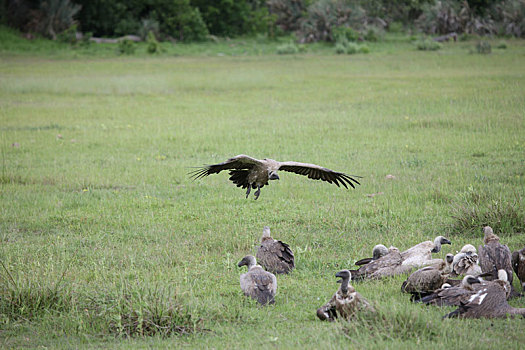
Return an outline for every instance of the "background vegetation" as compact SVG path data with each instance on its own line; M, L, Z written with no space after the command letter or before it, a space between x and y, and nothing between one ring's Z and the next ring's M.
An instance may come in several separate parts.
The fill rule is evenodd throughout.
M336 55L332 45L308 44L291 55L275 55L277 46L291 43L243 38L177 45L160 42L161 52L150 56L148 43L134 44L135 56L118 55L121 44L71 44L43 39L25 40L17 32L1 28L0 39L0 347L88 348L93 347L227 347L406 348L519 349L525 340L523 320L441 320L450 310L413 305L400 291L402 278L356 284L356 288L380 310L377 315L363 316L353 322L321 323L314 313L337 289L334 273L368 254L377 242L403 249L442 233L454 242L437 257L459 250L464 243L482 244L481 226L489 223L513 251L525 246L525 115L525 47L520 39L485 39L492 49L487 55L478 40L444 43L439 51L418 50L407 35L386 33L381 42L368 41L369 54ZM243 192L228 182L226 173L193 182L186 176L192 167L221 161L240 153L283 160L308 161L363 177L361 187L349 191L289 174L262 190L260 200L245 199ZM255 252L263 225L270 225L275 236L290 244L296 255L297 269L288 276L279 276L276 304L262 309L242 295L237 281L243 271L235 265L246 254ZM342 29L346 41L356 33ZM523 298L511 303L523 307Z
M68 30L75 32L79 30L87 35L118 37L131 34L145 38L151 30L159 40L182 41L199 41L218 36L223 37L260 34L272 37L293 33L300 42L325 41L335 41L334 32L338 28L351 28L365 37L367 32L402 28L421 31L430 34L445 34L451 32L484 35L494 34L521 37L525 34L525 0L394 0L265 0L222 0L216 1L194 0L17 0L4 0L1 4L2 22L24 32L36 33L56 40L58 33Z

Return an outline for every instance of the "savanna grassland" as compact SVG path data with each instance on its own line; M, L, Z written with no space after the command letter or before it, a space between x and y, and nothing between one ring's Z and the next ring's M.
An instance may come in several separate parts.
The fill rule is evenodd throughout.
M378 314L361 316L351 322L321 323L314 313L338 289L334 273L369 255L377 242L404 249L442 233L453 241L436 256L441 257L468 242L478 246L482 241L481 226L490 224L513 251L525 245L525 44L511 39L506 50L495 48L489 56L469 52L476 42L448 43L438 52L418 52L410 43L398 41L372 44L370 54L335 55L332 49L293 55L198 55L198 47L185 46L192 54L127 57L53 56L37 53L26 54L2 52L0 58L0 284L0 347L101 348L157 347L226 348L354 348L519 349L525 341L525 319L493 320L441 320L450 310L413 305L399 290L404 277L354 284L357 290L376 306ZM259 200L245 199L244 191L231 184L224 173L193 182L187 175L192 167L220 162L241 152L255 157L308 162L364 177L356 190L347 190L289 173L280 173L281 180L263 188ZM297 268L288 276L279 276L276 305L262 308L240 292L238 261L248 253L254 254L264 225L269 225L275 238L288 242L295 252ZM525 307L524 298L512 300L511 305Z

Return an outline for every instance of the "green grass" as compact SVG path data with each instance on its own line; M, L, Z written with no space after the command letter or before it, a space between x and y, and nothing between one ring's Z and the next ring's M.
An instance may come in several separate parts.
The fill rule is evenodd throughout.
M525 339L523 320L441 320L449 310L414 305L399 291L403 277L354 285L379 310L377 315L363 316L352 322L321 323L314 313L336 291L335 272L368 255L377 242L404 248L442 233L454 241L437 256L459 250L464 243L481 244L483 223L492 225L513 251L525 245L524 201L525 175L525 47L522 41L508 41L508 49L477 56L468 53L474 42L446 43L439 52L419 52L406 40L395 40L369 44L369 55L336 55L332 46L295 55L251 54L240 57L217 57L216 49L197 51L212 43L189 45L180 57L168 52L154 57L143 55L120 57L114 53L72 56L70 48L53 56L52 50L2 50L0 57L0 275L0 345L6 348L23 347L82 348L86 347L299 348L520 348ZM281 173L281 180L263 188L259 200L248 199L221 174L193 182L186 176L193 166L218 162L240 153L260 157L316 163L340 171L364 176L357 190L346 190L291 174ZM289 243L296 255L297 270L287 276L279 276L275 306L260 308L241 294L238 279L242 270L235 265L245 254L254 253L264 225L269 225L275 237ZM523 298L511 302L523 308Z

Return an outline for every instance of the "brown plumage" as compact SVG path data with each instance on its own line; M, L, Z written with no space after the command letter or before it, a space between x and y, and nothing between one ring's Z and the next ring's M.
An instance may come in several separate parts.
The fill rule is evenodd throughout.
M451 287L451 286L439 288L432 293L416 301L431 305L442 306L446 305L449 306L457 306L461 305L461 301L465 301L476 292L475 285L481 284L481 279L473 276L467 275L463 279L460 285Z
M241 288L245 295L257 300L261 305L272 304L274 303L274 299L277 287L277 281L275 275L262 269L262 267L256 264L256 260L254 256L248 255L243 258L238 264L239 267L247 265L248 269L248 273L241 274L240 281Z
M475 294L471 295L466 301L462 301L458 309L444 316L446 318L454 317L467 318L494 318L513 317L517 315L525 316L525 308L515 308L510 306L507 301L507 298L510 293L510 285L506 278L506 270L502 269L498 271L499 278L491 282L484 283L477 289Z
M268 180L279 180L278 171L285 171L307 176L311 179L316 180L321 180L338 186L342 185L348 189L348 185L355 189L355 184L360 184L356 179L361 176L350 175L332 170L313 164L295 162L291 161L285 162L281 162L270 159L259 160L246 155L239 155L224 161L226 162L201 167L190 173L195 180L213 174L217 174L224 170L230 170L230 180L239 187L247 188L246 197L247 198L252 188L257 190L255 193L255 200L259 197L261 188L269 184Z
M403 260L398 249L394 247L390 247L387 254L363 266L357 270L352 270L351 272L353 280L359 280L367 278L370 279L380 279L384 277L388 277L408 273L413 269L412 266L406 266L402 265Z
M524 290L525 292L525 248L521 249L521 250L513 252L511 258L512 266L517 276L520 281L522 286L522 290Z
M263 235L261 240L261 244L258 249L256 256L257 261L268 271L273 273L282 274L290 272L295 267L294 260L294 255L289 246L281 241L277 241L270 236L270 228L266 225L263 229Z
M349 281L351 280L351 273L347 270L338 271L335 276L342 279L337 282L342 284L340 287L327 304L324 305L317 310L317 314L318 318L324 321L334 321L336 318L341 317L347 320L354 316L358 311L363 311L376 312L372 305L357 292L353 286L349 285Z
M405 265L419 268L420 267L428 265L434 263L432 259L432 253L437 253L441 251L441 246L444 244L451 244L450 240L449 240L442 236L438 236L432 241L425 241L418 244L406 250L401 253L401 257L403 258L403 265Z
M359 260L355 262L355 265L360 266L366 265L375 260L377 260L381 257L389 253L388 249L387 247L381 244L375 245L372 251L372 258L364 258Z
M408 293L412 294L412 299L419 298L432 293L437 289L438 289L446 282L451 271L453 258L453 254L447 254L445 259L438 267L431 266L427 266L412 273L403 283L401 288L402 292Z
M492 276L485 276L486 280L493 280L497 279L498 270L503 269L506 271L508 280L511 285L513 280L513 270L511 260L511 253L509 247L500 243L500 239L493 231L491 227L487 226L484 229L484 245L478 247L479 260L479 264L483 273L492 273Z

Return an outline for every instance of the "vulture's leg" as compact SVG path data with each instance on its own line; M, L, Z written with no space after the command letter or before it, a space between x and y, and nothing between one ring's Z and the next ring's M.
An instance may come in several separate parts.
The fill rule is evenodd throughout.
M257 200L260 194L260 190L261 190L259 185L257 185L257 190L254 194L255 196L255 200Z
M251 190L251 185L248 185L246 194L246 198L248 198L249 195Z

